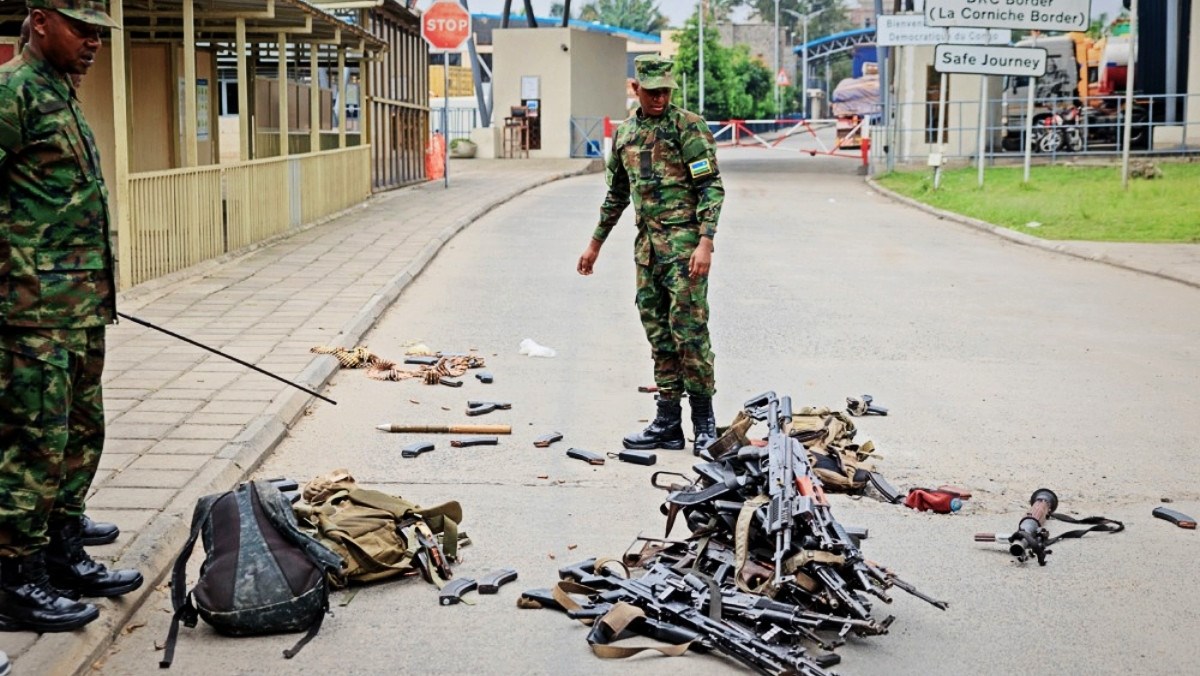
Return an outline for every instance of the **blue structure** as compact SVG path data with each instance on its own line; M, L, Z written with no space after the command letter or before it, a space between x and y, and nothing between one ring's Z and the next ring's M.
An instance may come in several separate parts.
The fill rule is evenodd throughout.
M814 40L810 40L807 44L809 60L825 59L834 54L850 50L861 45L874 44L876 30L874 26L866 28L853 30L827 36ZM805 45L799 45L793 48L794 53L798 55L803 54Z

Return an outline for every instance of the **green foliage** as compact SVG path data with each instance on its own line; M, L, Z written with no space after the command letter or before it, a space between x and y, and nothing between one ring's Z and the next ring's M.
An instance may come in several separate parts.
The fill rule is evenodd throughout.
M977 171L974 167L944 171L940 189L933 191L930 171L897 172L880 178L881 185L936 207L955 212L1041 238L1055 240L1200 243L1200 222L1194 217L1200 210L1200 163L1156 163L1164 175L1159 180L1131 179L1129 191L1122 190L1119 167L1077 167L1055 166L1033 167L1030 184L1023 183L1023 167L987 168L984 188L977 186Z
M659 10L656 0L596 0L582 7L579 12L579 19L647 33L657 33L668 26L667 18Z
M565 11L565 7L564 3L560 2L553 2L550 7L549 16L556 18L561 18Z
M676 91L675 103L710 120L771 118L775 116L772 73L766 66L751 57L747 45L739 45L732 48L721 46L717 29L707 21L705 27L705 109L699 110L698 74L699 70L699 31L697 14L690 18L682 31L675 35L680 47L676 56L677 82L685 77L688 84L685 101L682 87Z

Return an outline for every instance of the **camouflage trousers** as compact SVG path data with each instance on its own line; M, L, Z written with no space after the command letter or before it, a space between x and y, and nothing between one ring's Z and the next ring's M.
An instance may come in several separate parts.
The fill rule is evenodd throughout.
M49 542L48 525L52 519L83 516L86 494L97 471L104 440L104 418L101 378L104 364L105 344L104 327L88 329L48 330L0 328L0 557L21 556L43 549Z
M708 327L709 306L707 301L708 277L689 279L688 270L689 258L679 259L653 259L648 265L637 264L636 304L651 350L654 366L654 375L660 398L678 400L683 393L711 397L715 392L714 360Z

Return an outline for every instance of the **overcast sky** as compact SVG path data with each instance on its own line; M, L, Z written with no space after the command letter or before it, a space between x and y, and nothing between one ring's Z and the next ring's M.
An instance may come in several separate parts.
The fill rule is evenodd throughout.
M694 12L699 0L658 0L659 8L669 20L672 26L682 26L688 17ZM498 14L502 11L504 0L468 0L469 9L474 12ZM1092 0L1093 17L1106 12L1110 18L1115 17L1121 9L1121 0ZM554 0L531 0L536 16L549 16L549 9ZM516 13L523 12L523 0L512 0L512 11ZM579 8L592 0L572 0L572 10L577 14ZM735 21L749 21L744 10L741 17L735 14ZM428 6L432 0L419 0L418 5L422 9Z

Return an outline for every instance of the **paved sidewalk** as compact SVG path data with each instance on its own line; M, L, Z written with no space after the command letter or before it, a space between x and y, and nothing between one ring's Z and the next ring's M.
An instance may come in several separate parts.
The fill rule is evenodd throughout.
M893 199L943 218L983 230L1015 242L1162 278L1200 289L1200 244L1168 244L1046 240L952 212L936 208L885 188L876 181L868 180L872 188Z
M588 171L589 160L464 160L451 162L449 190L439 181L380 195L339 218L274 241L250 253L195 268L173 280L148 282L119 297L120 311L170 329L319 391L337 369L335 358L310 354L316 344L352 347L453 235L493 208L538 185ZM123 533L115 544L90 549L97 558L115 566L140 568L148 582L140 590L117 600L100 599L101 617L81 631L60 634L0 633L0 649L10 654L16 675L82 673L90 667L156 584L161 584L188 531L193 506L201 495L227 490L249 475L309 405L329 405L268 377L134 323L125 321L108 330L109 347L105 373L105 403L109 423L105 450L89 503L89 516L118 523Z

